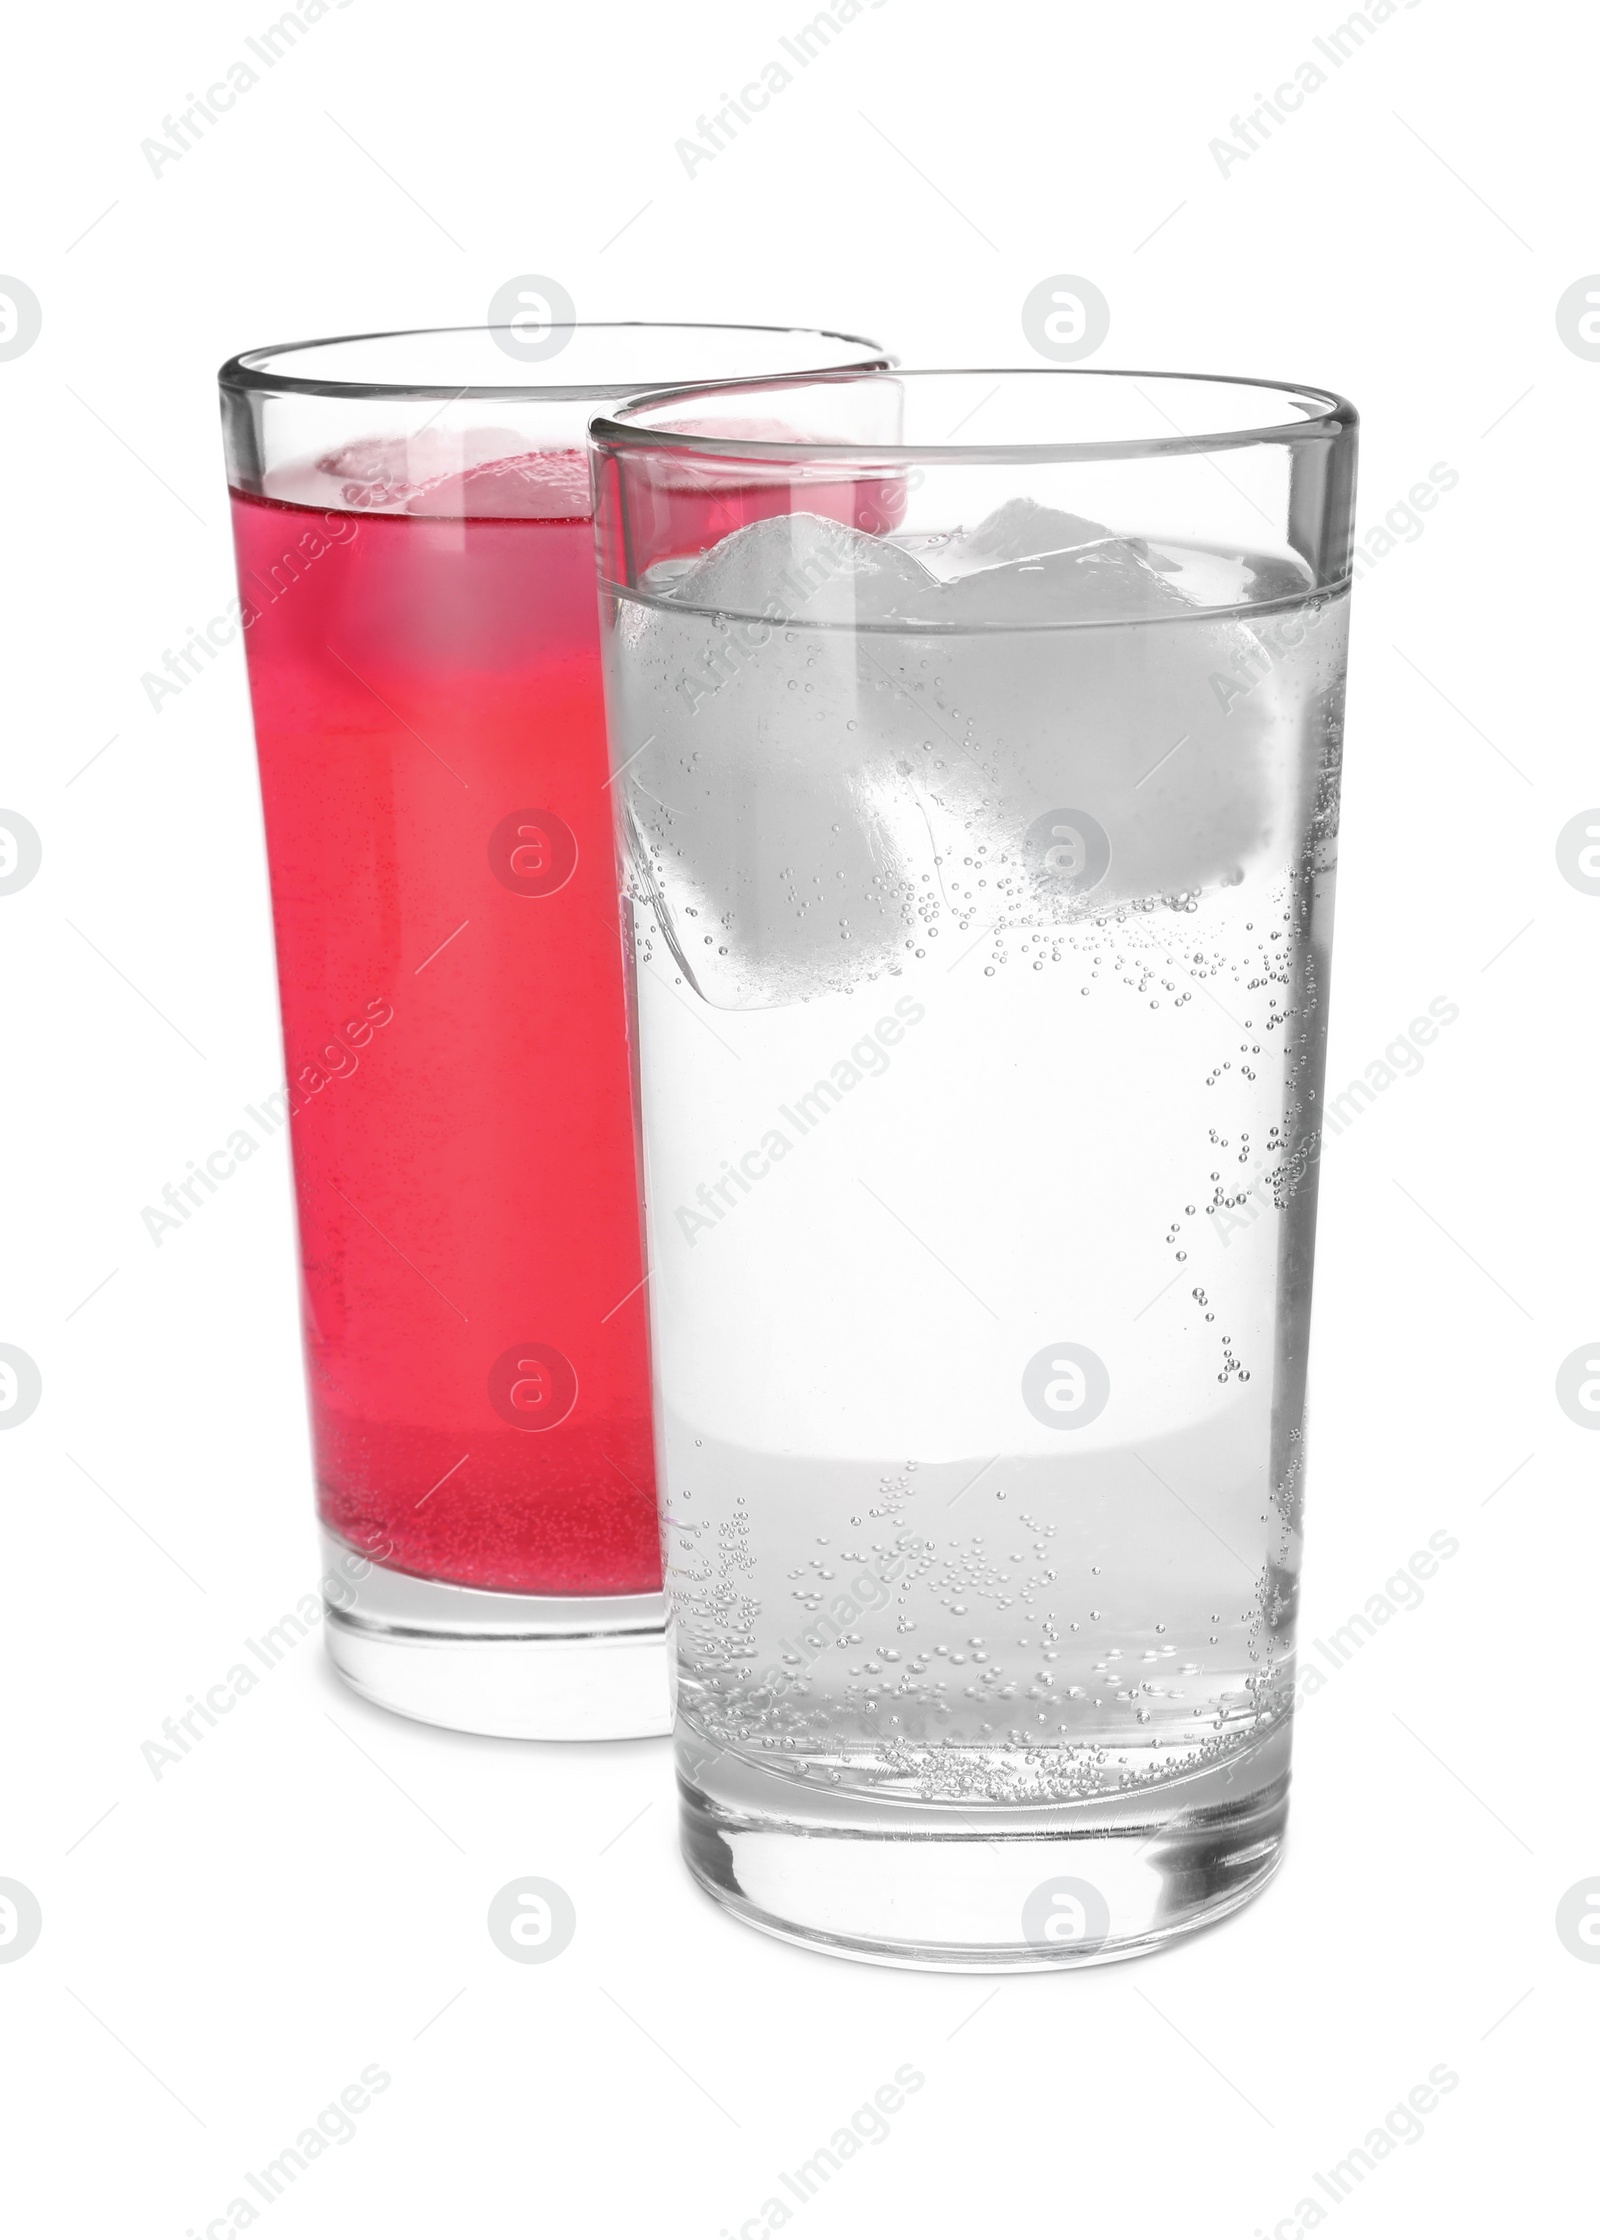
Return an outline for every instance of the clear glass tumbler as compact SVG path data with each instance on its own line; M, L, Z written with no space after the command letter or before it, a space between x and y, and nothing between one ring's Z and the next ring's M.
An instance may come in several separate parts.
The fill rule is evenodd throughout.
M1045 370L886 374L753 384L640 401L595 422L608 722L635 945L658 1461L677 1665L677 1744L688 1863L723 1904L773 1934L883 1962L963 1969L1067 1967L1145 1950L1241 1905L1274 1869L1285 1823L1303 1479L1303 1414L1333 893L1356 414L1336 395L1262 382ZM684 511L714 491L753 519L713 540Z
M587 421L598 403L676 380L886 361L875 346L842 336L773 329L555 325L530 313L508 327L367 336L251 351L221 371L223 418L272 886L288 1080L259 1123L292 1128L330 1653L350 1684L396 1711L477 1732L555 1738L663 1733L668 1719L630 1071L601 692ZM710 539L737 521L690 502L688 522Z

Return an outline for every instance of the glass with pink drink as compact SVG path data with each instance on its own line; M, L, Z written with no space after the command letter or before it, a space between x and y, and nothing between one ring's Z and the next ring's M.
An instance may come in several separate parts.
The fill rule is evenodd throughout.
M303 1277L306 1352L332 1659L353 1687L398 1711L471 1731L556 1738L665 1732L668 1721L630 1061L600 675L587 420L601 405L674 380L885 363L857 338L771 329L527 325L351 338L248 352L221 371L224 428L272 889ZM674 499L697 546L786 501L755 484Z

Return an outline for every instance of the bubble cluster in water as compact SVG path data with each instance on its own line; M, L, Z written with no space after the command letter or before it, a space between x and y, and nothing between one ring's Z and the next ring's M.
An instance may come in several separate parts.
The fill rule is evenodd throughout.
M998 1529L945 1529L943 1478L911 1463L878 1481L877 1498L851 1518L848 1535L819 1534L786 1572L787 1617L763 1612L752 1591L756 1567L748 1500L737 1495L711 1531L689 1520L693 1488L674 1497L669 1576L679 1628L684 1712L707 1741L779 1761L792 1774L940 1798L1064 1801L1172 1778L1241 1747L1287 1711L1288 1668L1280 1633L1291 1604L1279 1562L1268 1561L1243 1604L1210 1615L1217 1630L1198 1642L1199 1614L1180 1607L1118 1627L1108 1643L1100 1564L1062 1556L1063 1526L1025 1503ZM883 1588L881 1603L867 1610L857 1599L866 1580Z

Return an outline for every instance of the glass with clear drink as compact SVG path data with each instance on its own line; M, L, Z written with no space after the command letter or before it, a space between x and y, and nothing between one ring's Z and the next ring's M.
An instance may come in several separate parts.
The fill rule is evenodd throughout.
M609 744L633 939L660 1497L676 1657L678 1758L688 1863L722 1903L772 1934L882 1962L963 1969L1054 1969L1146 1951L1247 1901L1277 1864L1285 1819L1304 1470L1304 1401L1335 858L1356 415L1337 395L1261 382L1054 371L839 375L682 392L637 403L595 422ZM697 536L687 498L737 494L738 528Z

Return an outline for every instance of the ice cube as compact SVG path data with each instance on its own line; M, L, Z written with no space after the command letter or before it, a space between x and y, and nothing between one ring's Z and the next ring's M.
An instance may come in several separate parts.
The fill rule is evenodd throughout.
M587 520L592 516L593 506L588 459L581 451L532 451L493 459L431 484L408 500L404 509L408 514L465 518L491 518Z
M735 621L662 605L638 625L612 674L612 704L632 876L653 904L663 935L690 985L719 1009L763 1009L854 986L893 967L917 942L934 847L903 736L915 720L872 667L877 634Z
M612 644L611 703L632 869L686 978L707 1001L724 1008L764 1008L851 986L892 968L918 942L928 906L934 842L919 754L930 733L913 691L900 691L890 670L902 641L893 630L832 628L828 624L887 621L905 607L926 613L939 592L933 577L890 544L833 521L806 514L771 517L739 528L688 569L662 567L647 580L653 603L622 606Z
M756 520L730 533L699 562L667 579L662 594L674 602L717 613L755 617L769 613L784 620L855 624L901 620L930 620L939 585L923 564L890 542L822 516L798 512Z
M1288 652L1263 643L1263 621L1191 600L1135 544L1051 509L1010 507L961 540L985 564L943 583L895 544L809 514L768 518L735 531L701 559L652 572L645 601L623 603L611 641L612 716L633 871L689 984L719 1008L769 1008L852 987L927 954L956 954L986 927L1049 925L1190 898L1274 862L1296 824L1284 730L1331 656L1318 634ZM1017 557L1016 544L1079 534L1075 545Z
M1269 694L1239 706L1230 721L1210 688L1214 665L1228 659L1230 629L1194 614L1164 628L1130 623L1003 636L983 631L964 641L954 685L985 717L979 751L995 776L973 815L1002 866L996 880L1025 922L1061 922L1235 882L1269 837L1272 813L1264 754L1271 727Z
M1193 604L1164 578L1128 539L1106 537L1069 549L978 568L943 587L940 614L955 626L1019 629L1053 625L1134 621L1191 611Z
M468 429L429 427L412 432L355 439L316 460L314 473L339 485L344 504L369 511L402 504L431 485L491 461L527 451L526 437L506 428Z
M1065 551L1106 540L1112 535L1106 526L1021 496L1005 502L970 531L957 530L948 538L941 556L940 575L954 577L1010 561L1032 559L1043 553Z
M410 433L363 437L313 459L271 469L263 482L266 495L292 503L367 512L403 512L455 518L587 519L593 511L587 460L582 450L530 450L527 435L509 428L456 429L432 427Z
M1155 620L1122 618L1059 629L967 629L941 638L932 672L916 640L884 635L874 644L886 687L917 702L945 766L928 789L938 893L956 924L1058 924L1155 903L1183 904L1209 888L1235 885L1261 864L1278 863L1304 816L1292 793L1309 758L1286 742L1336 664L1341 619L1316 606L1270 618L1211 612L1181 602Z

